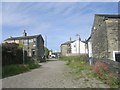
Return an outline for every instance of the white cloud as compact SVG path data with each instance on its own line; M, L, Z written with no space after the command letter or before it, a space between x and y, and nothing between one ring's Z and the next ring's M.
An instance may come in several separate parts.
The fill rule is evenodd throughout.
M120 0L83 0L85 1L81 0L3 0L3 2L118 2Z
M31 21L30 17L29 19L27 15L23 15L16 13L4 13L3 11L3 25L16 26L21 26L28 25L32 22L33 18Z

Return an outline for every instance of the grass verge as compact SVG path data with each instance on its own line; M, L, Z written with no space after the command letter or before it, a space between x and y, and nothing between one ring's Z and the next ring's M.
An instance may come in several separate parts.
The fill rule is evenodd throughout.
M13 65L9 65L2 67L2 78L4 78L10 76L16 75L24 72L31 71L29 70L34 69L40 67L40 66L37 62L31 61L29 63L25 64L19 64Z
M116 87L120 86L120 82L115 76L115 75L109 72L107 71L109 71L107 66L105 64L101 63L96 63L95 65L91 66L86 62L87 58L86 56L70 56L68 57L61 57L60 60L62 60L66 61L66 65L68 65L71 69L72 74L77 77L77 79L86 77L89 78L95 78L99 80L100 80L106 84L107 84L112 88L118 88ZM83 75L82 73L84 72L87 73Z
M64 60L66 62L66 66L67 64L71 69L72 74L73 74L77 77L82 77L82 74L81 74L84 70L85 72L86 70L87 74L89 74L89 76L92 76L90 72L87 72L88 71L90 71L92 69L86 61L87 60L87 56L81 55L83 56L74 56L64 57L60 58L60 60ZM84 77L84 76L83 75L83 77Z

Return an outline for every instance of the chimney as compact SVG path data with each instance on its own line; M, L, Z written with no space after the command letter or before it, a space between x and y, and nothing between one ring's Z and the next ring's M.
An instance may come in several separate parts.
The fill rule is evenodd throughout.
M9 38L12 38L12 36L9 36Z
M70 41L72 41L72 38L70 36Z
M26 30L24 30L23 35L23 37L26 37L27 35Z

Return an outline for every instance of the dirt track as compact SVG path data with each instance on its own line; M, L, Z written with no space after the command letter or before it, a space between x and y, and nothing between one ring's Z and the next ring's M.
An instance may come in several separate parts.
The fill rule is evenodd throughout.
M66 66L64 61L59 61L51 60L53 61L49 61L45 63L43 63L41 67L33 70L32 71L21 74L7 78L4 78L2 81L3 88L86 88L90 87L95 88L109 88L109 86L102 83L102 82L95 79L86 80L88 81L86 82L85 83L85 78L82 78L78 80L75 80L71 73L70 74L70 70L69 67Z

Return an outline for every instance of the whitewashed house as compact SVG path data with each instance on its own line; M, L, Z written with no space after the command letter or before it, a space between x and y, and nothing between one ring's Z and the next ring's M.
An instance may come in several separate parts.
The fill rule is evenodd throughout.
M61 55L64 56L75 56L79 55L88 54L87 45L85 41L75 40L73 41L69 41L62 44L61 45Z
M75 41L71 43L71 54L73 55L86 54L87 54L87 47L85 42L83 41L75 40Z
M90 58L94 57L92 55L92 44L91 35L86 41L87 49L89 59Z

